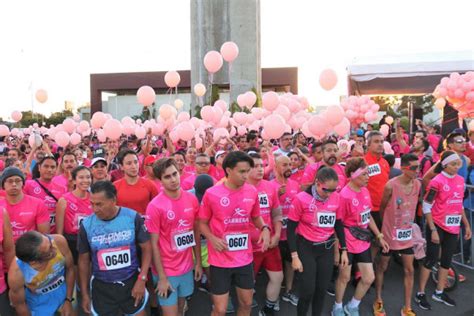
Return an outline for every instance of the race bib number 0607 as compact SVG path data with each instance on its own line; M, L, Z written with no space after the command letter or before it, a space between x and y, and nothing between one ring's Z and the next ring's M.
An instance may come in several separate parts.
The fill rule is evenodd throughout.
M236 234L234 235L227 235L226 237L226 241L228 246L228 250L231 251L237 251L244 250L248 249L248 234Z

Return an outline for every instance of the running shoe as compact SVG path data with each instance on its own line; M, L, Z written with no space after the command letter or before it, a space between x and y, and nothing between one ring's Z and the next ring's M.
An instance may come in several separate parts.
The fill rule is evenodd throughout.
M298 301L299 299L296 295L291 292L286 292L282 295L282 299L283 301L291 303L293 306L297 306L298 305Z
M328 287L326 291L328 295L333 296L334 298L335 294L335 284L332 282L331 282Z
M440 302L448 306L454 307L456 304L454 300L449 297L446 293L442 292L441 294L437 294L435 291L432 296L432 299L438 302Z
M259 311L259 316L273 316L274 314L274 310L272 308L268 308L266 305L264 308Z
M234 306L230 297L229 298L228 303L226 311L226 314L230 314L235 312L235 310Z
M385 316L386 314L384 308L383 302L382 300L378 300L374 302L373 307L373 312L374 316Z
M202 283L200 281L198 288L199 291L207 293L210 293L209 283L208 282Z
M344 312L349 316L359 316L359 307L350 307L347 305L345 306L344 307Z
M334 306L333 304L333 308L331 312L331 316L345 316L345 313L343 308L336 308L335 304Z
M252 299L252 303L251 308L253 308L258 307L258 303L255 297L255 294Z
M401 310L401 316L416 316L416 313L411 309L405 309L405 308L404 306Z
M426 294L424 293L419 294L417 293L415 297L415 301L421 309L426 310L431 310L431 306L429 302L427 301Z
M277 312L280 311L280 302L278 299L273 308L273 310Z

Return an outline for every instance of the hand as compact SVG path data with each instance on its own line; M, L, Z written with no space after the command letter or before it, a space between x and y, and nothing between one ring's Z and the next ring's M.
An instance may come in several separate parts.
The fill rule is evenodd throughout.
M165 298L167 297L168 289L172 290L170 291L174 291L174 290L166 277L164 278L160 278L158 282L157 286L155 290L155 293L158 293L158 295Z
M209 239L214 249L220 252L223 251L227 250L227 244L225 240L218 238L214 236L213 238Z
M263 229L260 234L260 236L258 240L258 244L263 243L262 248L262 252L264 252L268 249L270 242L270 234L269 229Z
M195 265L194 274L194 280L196 281L200 281L202 277L203 271L201 264L197 264Z
M438 230L434 230L433 232L432 230L431 237L431 241L436 244L439 244L440 242L439 235L437 231Z
M379 243L382 248L382 252L384 253L388 253L389 251L389 246L387 242L382 238L378 238Z
M270 238L269 248L271 249L277 247L279 244L280 239L280 235L275 234L275 235Z
M72 316L73 314L73 310L72 303L66 300L61 309L61 315L64 316Z
M340 264L341 256L340 252L338 248L335 248L336 250L334 254L334 266L339 266Z
M303 266L298 256L292 258L292 267L294 271L299 271L300 273L303 272Z
M89 295L84 293L82 295L82 307L85 313L87 314L91 314L91 300Z
M279 189L278 191L278 195L280 196L286 193L286 185L282 185Z
M341 253L340 258L339 266L340 268L344 268L349 265L348 254L347 256L347 251L342 251L342 255Z
M464 239L467 240L471 239L472 235L472 232L470 227L466 227L465 230L465 232Z
M135 298L134 306L137 307L139 303L143 300L145 292L145 286L146 282L140 279L137 279L132 290L131 295L134 299Z

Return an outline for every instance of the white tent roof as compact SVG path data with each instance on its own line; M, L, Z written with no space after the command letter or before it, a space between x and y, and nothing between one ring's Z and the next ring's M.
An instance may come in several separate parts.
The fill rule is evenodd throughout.
M444 52L402 55L367 57L359 57L355 58L352 64L347 67L350 94L376 94L431 93L439 82L441 78L453 72L458 72L462 73L474 70L474 51L465 51L461 52Z

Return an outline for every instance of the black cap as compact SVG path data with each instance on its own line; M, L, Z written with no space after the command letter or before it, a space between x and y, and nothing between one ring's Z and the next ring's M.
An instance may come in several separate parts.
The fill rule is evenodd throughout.
M201 203L203 196L207 189L213 186L214 182L212 177L206 174L201 174L196 177L194 184L195 194L199 202L200 203Z
M104 148L102 147L98 147L100 148L95 149L93 153L93 158L99 158L97 157L104 158L105 158L106 154L106 152Z
M1 177L1 181L2 189L4 188L4 182L10 177L15 176L19 176L22 180L24 185L25 180L25 176L21 170L15 167L10 166L12 167L7 167L3 172Z

